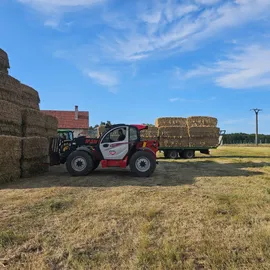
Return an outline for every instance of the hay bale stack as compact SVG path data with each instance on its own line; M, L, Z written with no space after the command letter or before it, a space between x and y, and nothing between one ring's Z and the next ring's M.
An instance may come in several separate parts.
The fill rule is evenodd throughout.
M31 87L24 84L21 84L22 98L22 103L23 107L32 109L39 110L40 109L39 105L40 101L39 95L37 91Z
M7 74L8 74L8 69L10 68L8 55L7 54L4 50L0 49L0 72Z
M193 127L189 128L189 134L190 138L218 138L220 133L220 129L215 127Z
M22 94L20 86L20 82L11 76L2 72L0 72L0 100L3 100L11 102L18 105L21 105L21 102Z
M149 139L153 140L152 139L156 140L158 137L158 128L156 127L147 127L149 128L141 131L140 132L140 137L144 139L145 140L151 140Z
M23 137L29 137L38 136L43 137L46 135L45 122L45 118L44 114L37 110L31 109L23 109L22 112L22 123Z
M167 126L165 127L173 126L186 127L187 123L186 122L186 118L178 117L164 117L160 118L157 118L155 122L155 126L159 128L160 127Z
M21 126L22 122L21 113L21 108L15 104L12 103L7 101L0 100L0 135L2 135L21 136L22 132Z
M184 138L172 137L160 137L159 143L160 147L188 147L189 145L189 139L188 137Z
M21 143L21 138L12 136L0 136L0 150L1 148L0 155L0 183L3 183L13 181L19 179L21 173L20 168L21 150L22 152Z
M159 136L164 137L173 137L184 138L188 138L188 136L189 136L187 127L175 126L171 127L173 126L166 127L168 126L163 126L159 128Z
M48 171L49 169L48 161L49 149L48 139L44 137L28 137L22 139L22 150L21 171L21 175L23 178L28 177L34 176Z
M198 116L187 117L187 124L189 128L194 127L216 127L217 125L217 118L212 117Z
M189 141L189 146L192 147L214 147L218 146L219 140L219 138L213 138L206 137L202 138L190 138Z
M58 123L58 119L55 117L48 115L44 115L45 123L45 127L46 137L49 138L57 136Z

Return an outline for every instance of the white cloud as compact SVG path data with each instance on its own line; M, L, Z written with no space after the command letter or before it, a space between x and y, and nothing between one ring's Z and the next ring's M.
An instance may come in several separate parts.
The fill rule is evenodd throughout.
M205 99L189 99L176 97L174 98L170 98L169 101L171 102L175 102L179 101L184 102L198 102L196 103L205 102L212 101L216 100L216 97L212 97Z
M179 98L170 98L169 100L170 102L174 102L179 101Z
M195 0L196 3L206 5L211 5L219 3L221 0Z
M204 66L200 66L197 68L186 73L184 77L188 79L195 77L208 76L212 76L216 84L224 88L242 89L258 87L270 86L270 62L265 59L270 59L270 46L251 45L235 51L235 52L230 54L225 57L225 60L215 62Z
M115 75L105 72L92 71L88 71L87 73L88 77L89 77L95 81L97 83L107 87L112 87L111 92L115 92L115 90L113 87L117 86L119 84L119 80L118 79Z

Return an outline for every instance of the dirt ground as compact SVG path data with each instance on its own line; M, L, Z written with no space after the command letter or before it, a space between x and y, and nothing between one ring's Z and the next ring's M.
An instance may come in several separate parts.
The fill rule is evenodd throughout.
M212 151L210 156L198 155L194 160L166 160L160 155L156 171L151 178L140 178L132 176L129 170L115 169L99 169L86 177L70 177L66 171L65 166L51 168L50 172L45 175L0 186L0 268L7 269L270 269L270 147L221 147Z

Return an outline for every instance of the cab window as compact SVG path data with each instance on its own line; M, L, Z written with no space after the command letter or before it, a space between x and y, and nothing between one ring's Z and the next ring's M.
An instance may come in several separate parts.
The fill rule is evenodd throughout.
M130 131L129 138L130 136L130 141L137 141L138 139L138 132L137 128L133 127L130 127Z
M108 134L105 137L102 141L102 143L106 143L115 142L124 141L126 138L126 127L120 127L122 128L118 128L113 130Z

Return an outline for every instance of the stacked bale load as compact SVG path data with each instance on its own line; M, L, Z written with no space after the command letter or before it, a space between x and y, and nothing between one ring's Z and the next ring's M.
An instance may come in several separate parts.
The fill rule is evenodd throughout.
M10 68L8 56L6 52L0 48L0 72L7 74L8 74L8 69Z
M49 139L58 135L57 133L58 125L58 119L55 117L48 115L44 115L45 125L45 136Z
M22 96L22 131L23 135L22 144L21 175L23 177L29 177L37 175L41 173L47 172L49 169L49 146L48 133L52 134L52 130L55 126L51 117L45 116L39 109L39 103L40 101L38 92L34 89L24 84L21 84ZM58 130L56 128L54 136Z
M142 130L140 133L141 140L158 140L158 128L156 127L149 126L148 129Z
M157 128L158 126L158 131L159 141L160 147L185 147L189 146L189 138L187 125L186 118L180 117L165 117L161 118L158 118L155 124Z
M220 130L217 126L217 119L212 117L197 116L193 116L188 118L187 119L188 130L190 139L189 140L189 146L192 147L213 147L217 146L219 142L219 138Z

